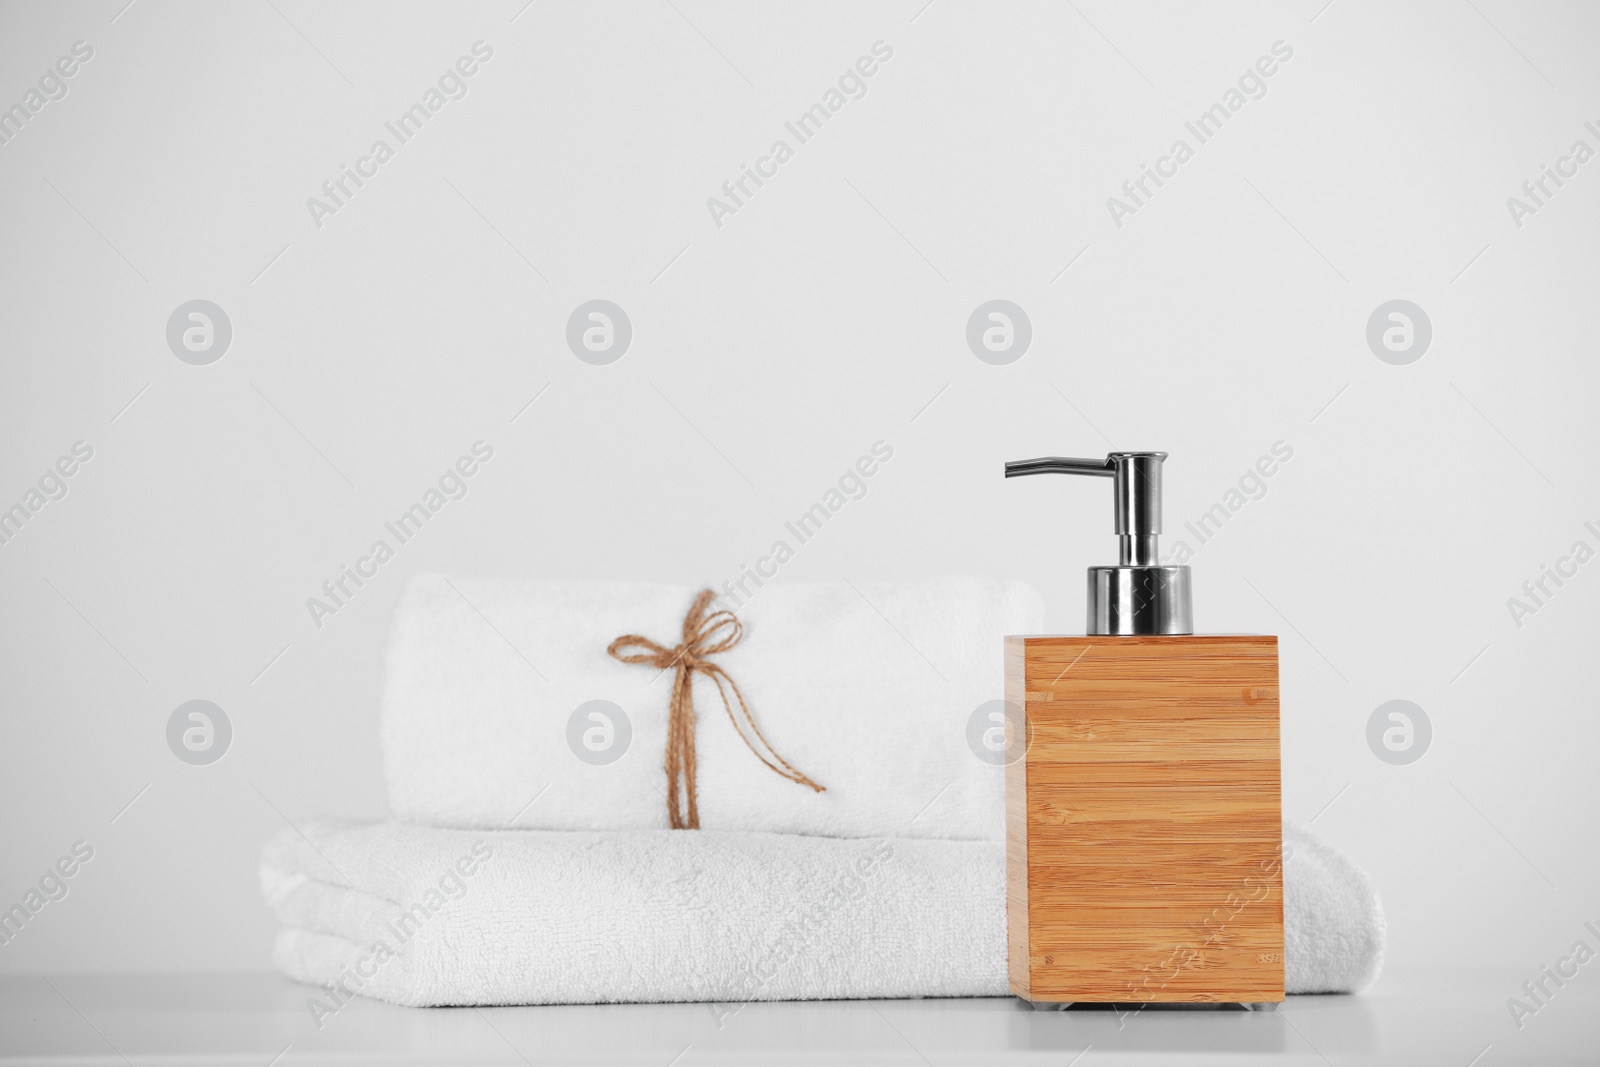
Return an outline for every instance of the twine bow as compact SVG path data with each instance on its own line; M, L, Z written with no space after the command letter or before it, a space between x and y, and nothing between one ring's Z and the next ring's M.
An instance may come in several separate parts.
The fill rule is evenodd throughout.
M661 669L676 668L670 703L665 765L670 791L667 798L670 824L673 829L699 829L696 793L695 713L691 688L696 671L712 679L735 731L762 763L782 777L822 793L824 789L777 754L756 724L739 689L725 670L705 657L730 650L742 640L742 624L730 610L708 611L715 594L708 588L699 594L683 622L682 643L670 649L634 633L619 637L608 646L608 654L623 663L650 665ZM727 694L730 688L747 725L771 759L761 751L741 727ZM687 819L680 812L680 784L687 801ZM631 648L644 651L622 651Z

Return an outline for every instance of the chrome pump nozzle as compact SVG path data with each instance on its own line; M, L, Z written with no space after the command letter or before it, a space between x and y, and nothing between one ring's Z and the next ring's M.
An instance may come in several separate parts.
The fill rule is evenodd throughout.
M1005 477L1052 473L1114 478L1114 527L1119 539L1119 565L1088 568L1087 633L1092 635L1191 634L1193 630L1189 567L1159 564L1158 542L1162 520L1162 473L1166 452L1113 452L1103 460L1049 457L1006 463Z

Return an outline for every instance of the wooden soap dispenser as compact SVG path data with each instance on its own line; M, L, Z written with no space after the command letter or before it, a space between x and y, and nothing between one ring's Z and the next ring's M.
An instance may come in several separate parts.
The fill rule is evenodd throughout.
M1115 452L1100 460L1049 457L1006 464L1005 477L1049 473L1112 477L1120 564L1088 568L1085 636L1009 636L1005 639L1007 896L1010 989L1037 1008L1079 1002L1232 1002L1270 1009L1284 998L1282 852L1277 637L1193 634L1189 567L1159 564L1164 452Z

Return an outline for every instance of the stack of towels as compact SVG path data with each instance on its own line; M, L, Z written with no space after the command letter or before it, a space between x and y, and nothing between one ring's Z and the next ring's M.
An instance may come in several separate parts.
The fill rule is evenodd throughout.
M261 888L280 923L273 957L284 974L327 988L330 1008L356 993L412 1006L1006 995L1003 769L979 741L1001 689L1001 636L1042 630L1042 601L1022 584L953 578L895 585L773 584L738 609L746 639L714 660L737 682L771 748L827 790L807 790L765 768L736 733L710 680L695 676L699 830L667 830L666 725L673 672L611 659L606 647L624 633L676 646L695 589L620 582L506 582L419 575L403 595L386 653L381 735L393 821L375 825L319 820L279 834L263 850ZM1368 876L1306 828L1285 825L1286 986L1290 993L1356 991L1377 978L1385 936L1381 905Z

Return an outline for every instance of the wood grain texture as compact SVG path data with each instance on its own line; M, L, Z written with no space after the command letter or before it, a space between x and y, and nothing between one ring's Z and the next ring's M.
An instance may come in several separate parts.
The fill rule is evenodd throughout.
M1031 739L1025 753L1006 767L1009 975L1013 993L1036 1002L1278 1001L1284 996L1277 638L1244 636L1007 637L1005 671L1008 734L1025 728Z
M1005 789L1007 836L1006 857L1008 936L1008 971L1010 988L1017 995L1029 999L1029 976L1026 787L1026 759L1017 759L1005 765ZM1013 695L1025 689L1025 644L1008 638L1005 644L1004 683L1005 687L1007 752L1012 751L1022 717L1017 711L1026 705L1017 703Z

